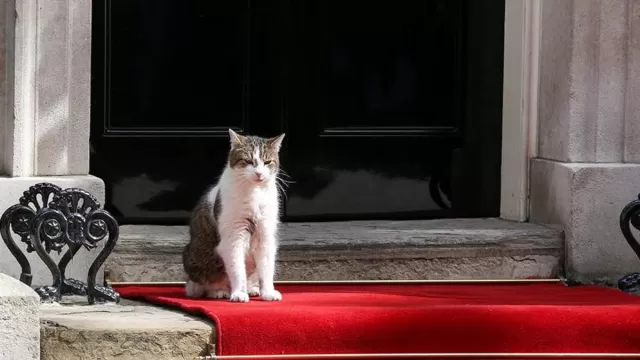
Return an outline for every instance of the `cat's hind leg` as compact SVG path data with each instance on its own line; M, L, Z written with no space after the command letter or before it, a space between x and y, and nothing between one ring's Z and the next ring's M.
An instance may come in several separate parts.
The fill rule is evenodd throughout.
M229 283L228 278L225 277L224 279L218 280L210 283L206 285L205 290L206 288L206 297L214 299L228 299L230 296L230 287Z
M249 296L260 296L260 290L259 277L257 271L258 270L253 269L253 271L248 273L247 280L247 288Z
M187 297L196 298L202 297L204 296L206 292L206 288L200 284L196 282L189 280L185 283L185 292Z
M257 272L254 256L256 256L252 250L248 255L245 260L246 271L247 275L247 292L249 296L260 296L260 289L259 276Z

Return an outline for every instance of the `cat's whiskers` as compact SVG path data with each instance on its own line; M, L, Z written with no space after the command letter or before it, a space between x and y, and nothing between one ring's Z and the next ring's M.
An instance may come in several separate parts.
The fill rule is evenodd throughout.
M276 181L288 187L289 185L295 183L295 181L288 180L278 177L276 177Z
M278 176L284 176L290 179L291 179L291 177L285 170L281 169L279 169L278 174Z
M281 183L282 182L278 181L282 179L276 178L276 185L286 200L287 199L288 199L286 188L289 185L285 184Z
M282 169L279 169L277 174L276 175L277 180L278 180L284 183L285 184L295 183L295 181L291 180L291 176Z

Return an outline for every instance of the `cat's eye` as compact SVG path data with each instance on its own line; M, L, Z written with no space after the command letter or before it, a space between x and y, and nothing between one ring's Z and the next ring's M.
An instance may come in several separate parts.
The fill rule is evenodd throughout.
M253 164L252 160L250 160L244 159L243 162L247 165L251 165Z
M268 160L263 163L266 165L270 165L274 163L272 160Z

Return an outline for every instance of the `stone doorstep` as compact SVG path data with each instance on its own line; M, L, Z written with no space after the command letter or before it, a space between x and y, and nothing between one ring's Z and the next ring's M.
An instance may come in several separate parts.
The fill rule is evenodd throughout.
M118 304L86 305L86 297L73 297L64 300L63 304L42 304L40 311L41 331L40 360L81 360L90 359L113 360L153 360L176 359L197 360L200 356L209 354L216 338L215 327L208 319L188 315L161 307L156 307L124 299Z
M543 278L556 277L562 274L564 232L556 228L528 223L520 223L491 218L487 219L456 219L401 221L363 221L320 223L286 223L282 226L276 280L289 280L310 281L314 280L453 279ZM184 226L138 226L126 225L121 227L120 241L105 266L105 277L112 281L124 282L185 281L181 260L181 252L188 239L188 228Z
M278 268L280 280L303 280L468 278L551 277L559 272L562 256L563 232L546 226L516 223L494 219L451 220L388 222L358 222L303 224L285 224L281 233L282 243ZM216 337L214 325L208 320L161 307L156 307L124 299L120 304L87 305L84 297L72 297L60 305L41 304L41 360L103 359L108 360L195 359L210 352ZM182 281L180 253L187 239L187 227L139 226L121 226L121 241L106 266L113 281Z

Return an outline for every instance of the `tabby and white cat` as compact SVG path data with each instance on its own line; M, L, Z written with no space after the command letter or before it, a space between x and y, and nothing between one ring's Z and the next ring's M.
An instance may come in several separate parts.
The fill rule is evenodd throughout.
M190 240L183 252L183 265L188 278L185 288L188 297L226 298L234 302L248 302L250 296L258 296L267 301L281 301L283 296L274 287L275 262L278 244L277 233L279 222L279 196L277 184L279 169L279 154L284 134L269 139L256 136L241 136L229 128L231 144L227 164L218 182L200 200L193 211L190 222Z

